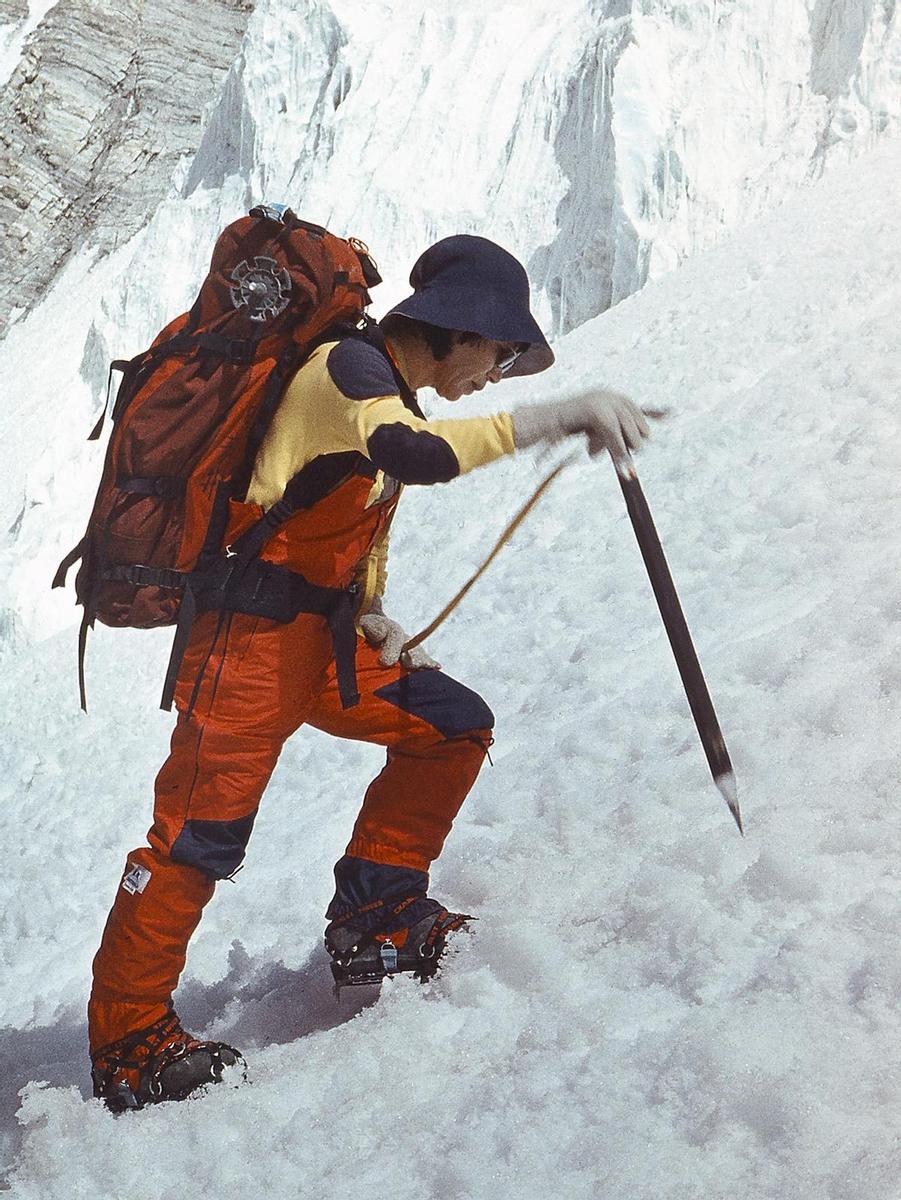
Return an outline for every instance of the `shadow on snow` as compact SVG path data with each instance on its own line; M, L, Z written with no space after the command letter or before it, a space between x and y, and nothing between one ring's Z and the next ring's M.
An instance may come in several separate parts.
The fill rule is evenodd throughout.
M191 979L177 990L177 1010L186 1030L233 1044L248 1055L252 1070L252 1052L274 1044L286 1044L313 1032L331 1029L347 1022L379 998L376 986L345 989L340 1002L334 996L326 951L318 948L300 968L290 969L281 964L253 962L238 941L232 943L226 976L210 986ZM12 1168L21 1144L23 1132L16 1119L20 1090L30 1082L44 1081L53 1087L77 1087L86 1101L92 1094L88 1060L86 1019L80 1006L69 1006L55 1024L22 1030L9 1027L0 1030L0 1172L0 1190L10 1187L6 1173Z

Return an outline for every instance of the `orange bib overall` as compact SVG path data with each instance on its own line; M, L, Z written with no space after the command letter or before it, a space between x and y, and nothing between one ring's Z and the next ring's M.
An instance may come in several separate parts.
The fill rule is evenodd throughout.
M439 671L380 666L377 651L358 638L357 667L358 705L343 709L338 692L331 637L324 617L303 612L288 624L239 613L206 612L196 620L179 676L175 702L179 712L168 759L156 779L154 818L146 845L130 853L96 959L88 1022L92 1052L164 1016L185 963L188 942L219 879L230 877L240 867L262 795L287 737L305 723L336 736L375 743L387 748L386 765L367 789L341 869L344 875L358 867L354 898L366 900L366 889L389 886L392 871L427 887L427 873L482 765L494 720L482 698ZM262 557L302 573L311 583L347 588L356 569L382 531L397 499L372 504L373 468L361 455L352 474L324 500L295 515L267 546ZM261 512L256 506L234 504L229 534L234 537ZM296 833L302 837L302 812Z

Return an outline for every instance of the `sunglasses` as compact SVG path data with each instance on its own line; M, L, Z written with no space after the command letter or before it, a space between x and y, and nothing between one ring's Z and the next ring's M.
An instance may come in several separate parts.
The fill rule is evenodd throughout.
M526 346L504 347L499 352L495 367L500 371L502 375L506 375L525 350Z

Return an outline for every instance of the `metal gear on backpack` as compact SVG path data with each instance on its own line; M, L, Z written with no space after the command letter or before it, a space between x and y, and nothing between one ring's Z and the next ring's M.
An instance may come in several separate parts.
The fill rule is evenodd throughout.
M277 317L289 306L292 287L290 273L281 267L275 259L263 256L255 256L252 268L245 259L232 270L230 278L238 284L230 288L232 303L236 309L247 306L251 321L263 322Z

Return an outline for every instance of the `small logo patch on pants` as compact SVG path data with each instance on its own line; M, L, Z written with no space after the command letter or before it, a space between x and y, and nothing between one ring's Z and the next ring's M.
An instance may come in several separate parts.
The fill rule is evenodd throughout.
M153 873L145 867L129 863L128 865L129 869L124 877L121 885L123 889L132 894L139 893L143 893Z

